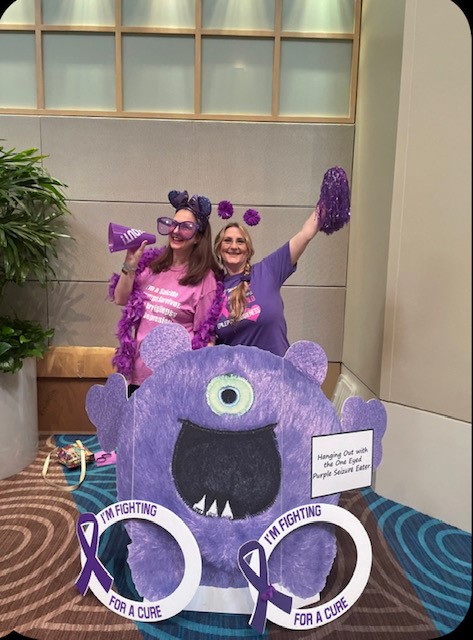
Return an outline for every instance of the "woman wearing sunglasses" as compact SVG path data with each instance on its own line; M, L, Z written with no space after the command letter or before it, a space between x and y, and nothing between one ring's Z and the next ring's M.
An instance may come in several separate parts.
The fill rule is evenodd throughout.
M115 303L125 307L118 325L118 335L120 343L113 360L118 372L126 376L132 393L151 373L140 357L139 350L141 342L148 333L160 323L174 322L183 325L191 336L193 349L197 349L213 343L215 326L223 299L223 284L218 281L221 273L213 254L209 218L212 205L207 197L195 195L189 198L187 191L172 191L167 195L176 212L173 217L159 217L157 223L158 233L168 238L167 246L159 248L146 248L146 241L136 250L128 250L121 273L115 274L111 282L110 294Z

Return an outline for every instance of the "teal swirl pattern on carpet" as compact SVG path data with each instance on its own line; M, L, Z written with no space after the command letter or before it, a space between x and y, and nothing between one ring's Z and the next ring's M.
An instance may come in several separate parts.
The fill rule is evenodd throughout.
M423 604L437 628L444 635L454 630L465 618L471 602L471 572L472 562L471 555L472 545L471 534L453 527L410 508L382 497L370 489L362 489L362 493L376 517L379 526Z
M361 490L357 495L375 519L378 527L406 577L432 622L432 631L435 627L441 636L453 631L464 619L469 608L471 593L471 535L412 509L382 497L369 488ZM177 615L158 623L135 622L144 640L236 640L250 638L273 638L277 640L305 640L309 638L336 639L349 633L350 624L343 628L342 636L336 630L336 625L327 625L322 628L298 632L286 630L269 623L263 636L249 627L249 615L244 615L183 611ZM102 562L114 578L115 588L122 596L139 601L127 562L127 546L130 541L123 524L119 522L107 529L101 537L98 554ZM115 465L99 467L92 463L88 467L85 481L80 488L72 492L78 511L97 513L117 500ZM58 446L69 444L79 438L93 453L101 449L96 436L63 435L54 437ZM79 470L63 470L69 484L77 484L79 477ZM367 625L359 628L361 636L345 636L355 639L369 637L374 630ZM383 622L382 610L378 611L375 606L370 616L379 614L378 623ZM409 640L427 637L419 631L410 635ZM405 628L399 623L398 638L405 638ZM373 544L376 533L372 530ZM343 616L338 622L344 625Z

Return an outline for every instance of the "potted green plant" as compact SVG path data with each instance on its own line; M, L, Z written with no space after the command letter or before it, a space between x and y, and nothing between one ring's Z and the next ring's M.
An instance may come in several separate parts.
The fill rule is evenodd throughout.
M65 215L70 213L63 189L67 186L49 174L42 163L45 156L40 155L37 148L18 151L0 146L0 302L4 296L7 285L23 285L27 279L37 280L41 286L46 287L49 280L55 276L53 259L57 259L57 243L60 238L71 238L66 231ZM31 462L36 453L37 441L36 358L43 356L55 330L17 316L0 316L0 417L0 478L12 475ZM18 425L15 425L15 438L11 433L11 423L21 421L23 414L28 423L26 427L30 433L23 446L18 443ZM21 451L18 462L12 461L12 454ZM28 396L31 396L31 406L28 410L24 405ZM9 451L8 442L14 443L14 451ZM31 387L25 392L25 379Z
M22 368L24 359L29 357L42 358L48 345L48 340L54 335L54 329L49 329L45 330L37 323L32 322L15 317L4 316L0 318L0 372L7 373L16 373Z

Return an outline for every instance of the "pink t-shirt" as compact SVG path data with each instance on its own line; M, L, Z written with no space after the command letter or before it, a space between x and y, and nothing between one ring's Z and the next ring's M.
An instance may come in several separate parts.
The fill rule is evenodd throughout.
M182 325L189 333L192 339L197 328L206 318L215 296L216 286L216 278L211 270L198 285L180 285L179 281L185 274L187 266L173 268L155 275L148 267L137 277L138 286L146 293L145 312L137 331L137 339L138 355L135 361L134 371L130 383L140 385L152 373L139 356L140 345L145 336L160 323L174 322Z

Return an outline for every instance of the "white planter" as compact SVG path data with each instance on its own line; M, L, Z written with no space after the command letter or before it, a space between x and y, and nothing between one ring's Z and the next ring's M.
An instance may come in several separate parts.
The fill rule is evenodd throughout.
M24 360L22 369L17 374L0 373L0 480L20 472L35 459L38 448L38 420L37 397L36 358L28 358Z

